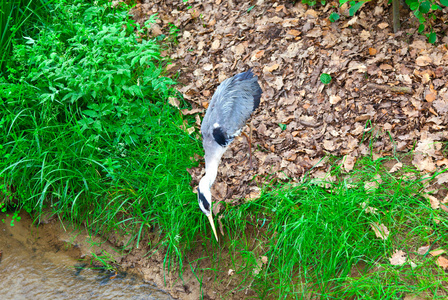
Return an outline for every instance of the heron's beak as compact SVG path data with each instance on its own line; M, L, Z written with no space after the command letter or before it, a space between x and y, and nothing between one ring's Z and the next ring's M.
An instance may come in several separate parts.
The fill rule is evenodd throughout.
M218 238L214 223L213 218L212 212L208 217L208 219L210 223L216 239L217 242L218 240Z

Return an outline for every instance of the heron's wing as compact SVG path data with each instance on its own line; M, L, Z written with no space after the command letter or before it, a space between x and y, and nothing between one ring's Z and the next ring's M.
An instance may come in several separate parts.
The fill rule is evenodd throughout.
M235 136L240 133L250 115L259 105L262 91L257 81L258 78L249 70L249 71L235 75L234 77L227 79L220 84L212 98L201 127L204 139L212 137L219 145L224 146L231 142Z

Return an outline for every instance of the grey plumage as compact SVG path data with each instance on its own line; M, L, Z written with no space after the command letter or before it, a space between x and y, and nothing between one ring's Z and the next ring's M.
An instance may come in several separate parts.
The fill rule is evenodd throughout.
M251 114L259 105L262 91L258 83L258 77L253 74L251 70L246 71L248 72L241 73L225 80L219 85L211 100L201 126L201 130L203 138L203 144L206 156L210 156L217 146L226 146L232 142L235 137L239 135L247 120Z
M216 178L218 166L222 156L231 142L239 135L251 114L259 105L262 91L258 83L258 77L253 74L250 69L225 80L219 85L211 100L201 126L201 130L203 139L203 145L205 153L206 173L200 181L198 189L198 200L200 209L206 214L210 222L216 238L217 236L211 212L211 194L210 189Z

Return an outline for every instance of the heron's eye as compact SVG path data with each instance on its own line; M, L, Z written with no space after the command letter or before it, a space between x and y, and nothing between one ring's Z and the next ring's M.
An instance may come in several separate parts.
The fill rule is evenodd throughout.
M204 208L208 211L210 210L210 205L207 201L204 195L205 194L202 194L198 189L198 197L199 201L201 201Z

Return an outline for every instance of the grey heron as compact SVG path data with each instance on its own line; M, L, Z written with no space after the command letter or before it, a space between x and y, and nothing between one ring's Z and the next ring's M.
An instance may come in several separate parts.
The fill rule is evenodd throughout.
M208 217L217 242L218 240L212 214L212 201L211 188L216 178L219 164L223 155L235 137L239 135L251 114L259 105L262 91L258 82L258 77L253 74L251 68L247 71L236 75L223 81L218 87L213 95L201 125L201 131L203 139L203 146L205 153L205 166L206 172L200 181L197 191L200 210Z

